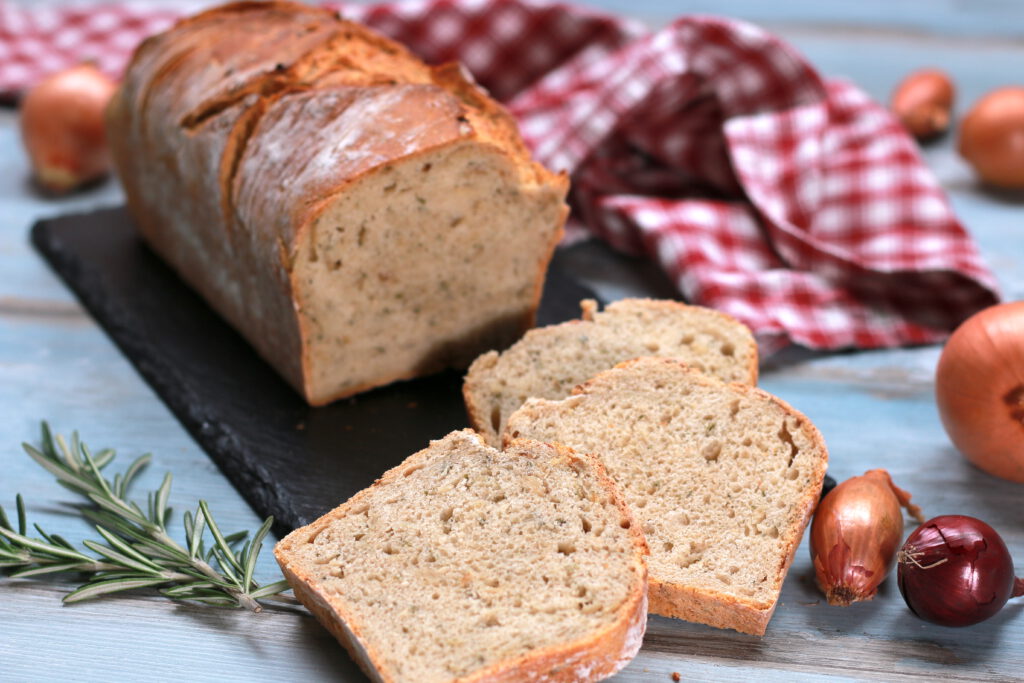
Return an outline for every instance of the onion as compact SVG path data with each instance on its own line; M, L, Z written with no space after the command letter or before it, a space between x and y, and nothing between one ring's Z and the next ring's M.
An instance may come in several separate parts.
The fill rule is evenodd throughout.
M1013 563L1005 544L997 532L984 522L969 516L947 515L929 520L911 534L899 552L898 573L898 586L909 608L920 618L945 626L965 626L980 622L996 614L1010 598L1024 595L1024 581L1015 578Z
M910 494L896 487L886 469L877 469L842 482L819 503L812 522L810 546L817 582L831 605L847 606L856 601L873 599L881 583L892 569L903 533L902 504L921 522L923 518L918 507L910 503Z
M938 364L936 378L936 397L941 420L952 442L969 461L990 474L1024 484L1024 301L992 306L972 316L957 329L946 344Z
M890 108L912 135L920 140L932 138L945 132L949 127L955 94L954 84L945 73L936 69L922 69L912 73L897 85L891 98Z
M22 138L31 161L35 179L42 188L52 193L63 193L106 176L111 164L107 147L104 120L105 107L117 86L93 65L83 64L49 76L28 92L21 103L21 126Z
M984 181L998 187L1010 189L1024 189L1024 87L1005 87L987 94L975 104L961 124L959 142L959 152L974 168Z

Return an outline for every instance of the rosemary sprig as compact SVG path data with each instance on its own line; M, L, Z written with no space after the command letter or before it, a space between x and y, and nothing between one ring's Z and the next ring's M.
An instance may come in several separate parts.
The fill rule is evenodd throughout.
M29 456L56 477L58 483L88 501L74 506L84 518L92 522L102 540L86 540L81 544L95 555L86 554L57 534L48 534L37 524L33 526L41 538L29 537L24 503L20 494L16 497L17 523L16 529L0 506L0 569L16 579L59 573L89 574L88 581L64 597L66 603L78 602L117 592L155 586L166 598L261 611L259 600L271 599L290 588L284 580L262 586L253 580L256 561L274 518L268 518L249 540L247 531L223 535L203 500L194 513L184 512L185 544L179 544L168 534L167 525L172 509L168 507L172 478L168 472L158 490L148 493L145 509L127 497L130 484L150 461L149 453L138 458L124 471L107 480L101 471L115 459L115 451L106 449L93 454L74 432L69 443L60 435L54 435L44 421L40 448L22 444ZM214 541L208 548L205 539L207 530Z

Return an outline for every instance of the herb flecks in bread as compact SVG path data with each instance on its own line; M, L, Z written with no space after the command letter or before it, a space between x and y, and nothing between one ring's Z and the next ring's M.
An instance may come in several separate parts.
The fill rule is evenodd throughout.
M603 311L597 313L595 301L582 301L583 319L531 330L519 341L503 353L490 352L475 360L467 373L463 393L472 425L493 445L498 445L509 416L529 397L556 399L568 396L575 386L621 362L641 356L676 357L703 371L725 380L756 384L758 368L757 345L748 328L730 316L711 309L665 300L625 299L611 304Z
M525 441L513 442L504 453L487 446L469 430L450 434L383 475L377 483L310 525L291 533L274 551L298 597L355 655L370 674L389 681L505 680L597 680L623 667L640 647L646 618L645 544L617 490L596 459L559 447Z
M215 8L184 20L139 46L108 112L109 137L130 210L146 240L311 403L320 404L376 386L453 366L464 367L482 350L508 345L532 324L546 268L566 215L567 178L533 164L511 117L456 65L427 66L399 44L325 10L289 2L242 2Z
M639 358L597 375L561 402L533 398L511 416L504 438L527 438L558 443L598 455L621 488L650 545L650 608L651 612L762 635L776 604L789 565L820 492L827 461L825 442L809 420L779 399L759 389L734 383L725 384L671 359Z

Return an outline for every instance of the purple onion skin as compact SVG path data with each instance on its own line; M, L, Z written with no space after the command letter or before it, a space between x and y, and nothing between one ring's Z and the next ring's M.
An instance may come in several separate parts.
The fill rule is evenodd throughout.
M910 535L898 555L898 587L908 606L915 615L927 621L946 626L968 626L985 620L997 613L1014 593L1015 583L1013 562L1006 546L997 532L984 522L968 516L946 515L928 520Z

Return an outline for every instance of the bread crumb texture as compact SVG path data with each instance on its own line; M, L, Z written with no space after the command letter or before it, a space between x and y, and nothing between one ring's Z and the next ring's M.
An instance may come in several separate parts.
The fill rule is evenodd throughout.
M650 545L651 612L761 634L776 604L786 572L821 488L828 455L823 439L808 419L765 391L708 377L672 359L639 358L600 374L562 401L532 400L511 416L505 438L526 438L562 443L578 450L598 454L622 490Z
M640 647L646 610L643 541L610 480L595 459L538 443L516 441L506 453L487 447L470 431L453 433L411 457L341 507L283 540L274 551L300 596L311 592L331 622L342 621L359 642L354 649L365 653L373 675L392 681L505 680L596 680L622 667Z
M576 386L619 363L641 356L675 357L702 371L728 381L756 384L758 365L757 344L747 326L727 315L711 309L665 300L626 299L610 304L603 312L596 312L596 302L582 301L583 319L531 330L519 341L503 353L488 353L477 359L467 373L464 394L473 425L492 445L498 445L509 416L530 397L557 399L567 397Z

